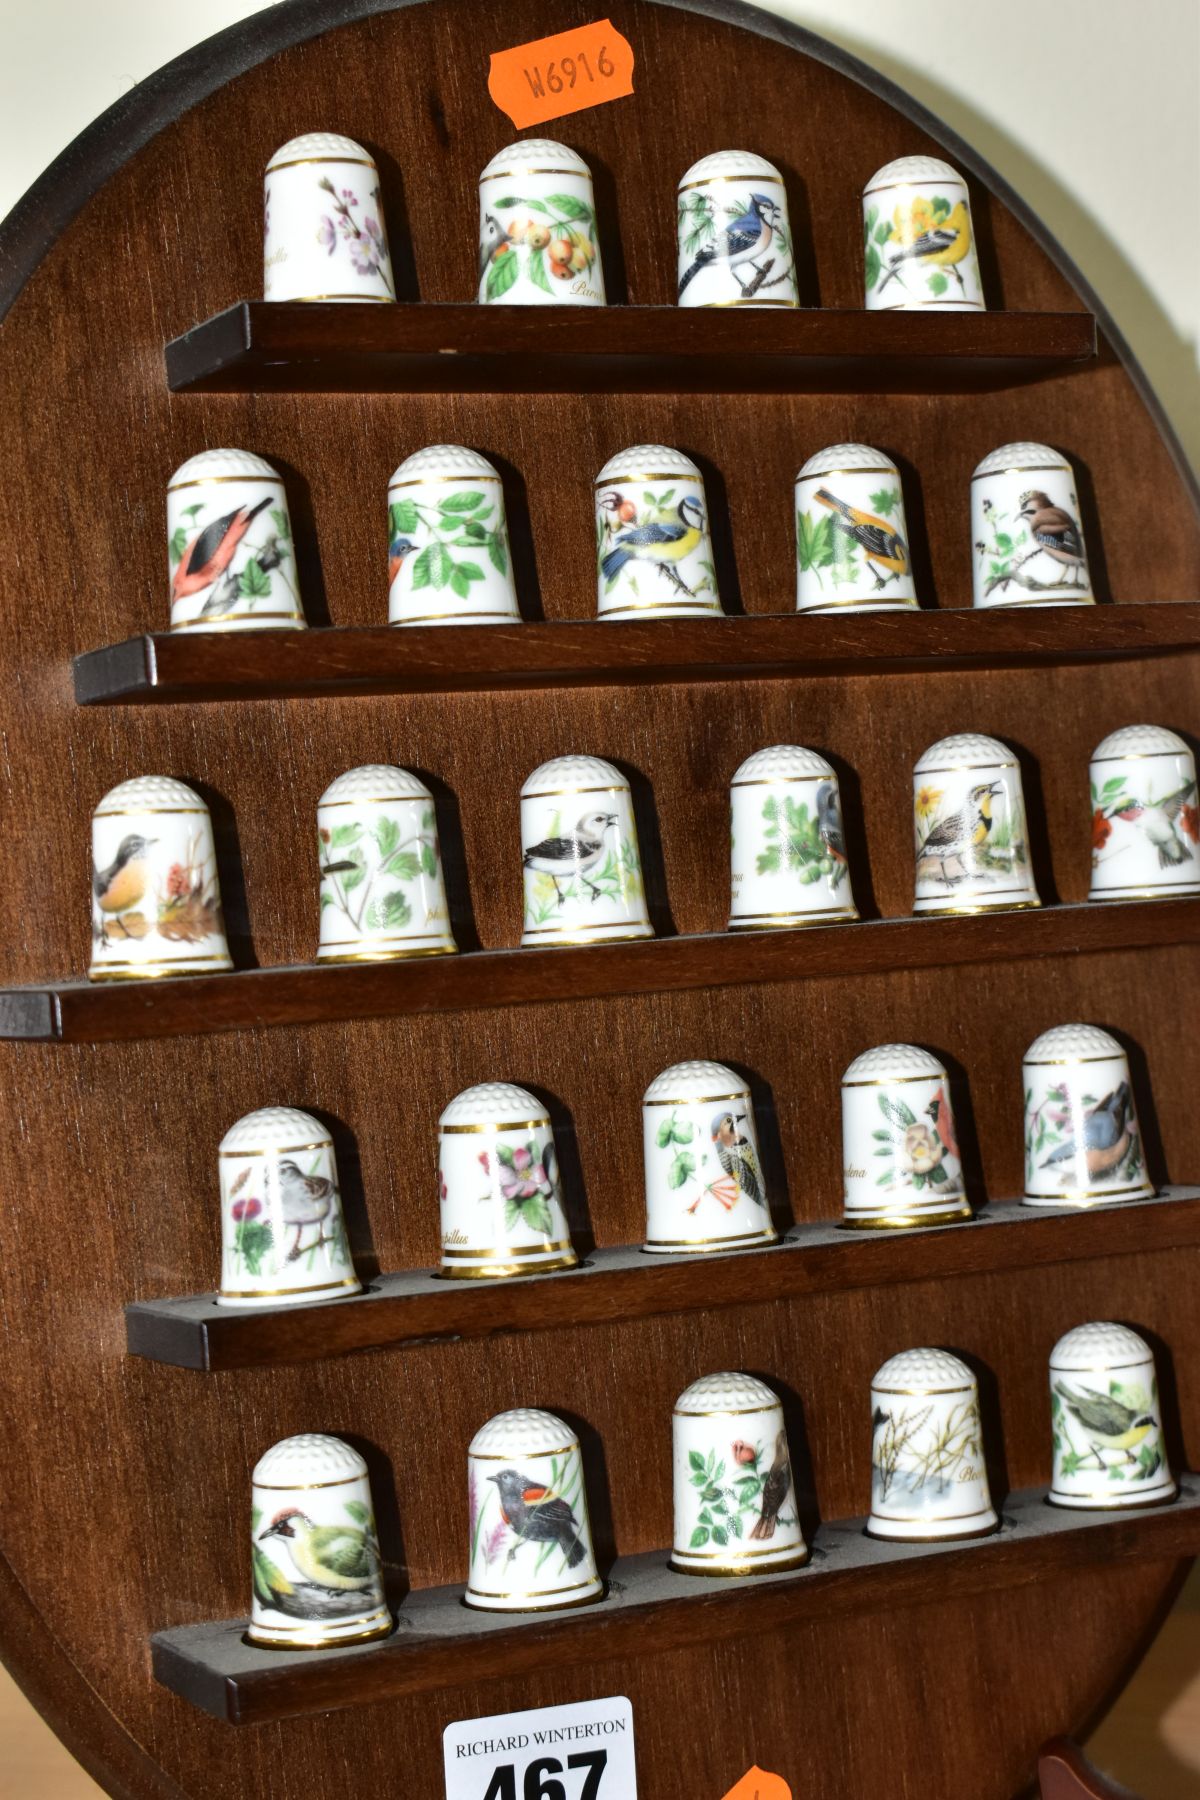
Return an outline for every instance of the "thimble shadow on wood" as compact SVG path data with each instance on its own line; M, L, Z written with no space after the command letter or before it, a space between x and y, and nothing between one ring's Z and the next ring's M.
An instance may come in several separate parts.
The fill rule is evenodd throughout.
M264 458L237 449L216 449L190 457L172 474L166 495L172 632L233 632L304 629L306 623L299 594L292 529L283 478Z
M1000 1523L991 1503L982 1445L982 1428L976 1379L966 1363L939 1349L923 1348L906 1351L887 1360L871 1383L872 1435L872 1507L866 1530L869 1536L905 1541L981 1537L997 1530Z
M874 447L857 443L833 444L809 457L795 476L797 547L797 613L819 613L843 611L876 612L919 607L913 578L901 478L893 461Z
M389 961L454 953L457 947L450 927L433 795L414 774L391 765L363 765L336 778L322 795L317 808L317 843L320 878L320 926L317 962Z
M490 160L480 175L479 280L477 298L480 304L597 306L605 304L605 289L596 224L595 200L589 166L575 151L552 139L524 139L505 147Z
M931 1225L966 1220L973 1216L966 1195L947 1072L937 1058L915 1045L888 1044L861 1053L847 1068L841 1082L844 1186L844 1228L862 1231Z
M985 309L967 187L963 177L943 160L927 156L910 156L894 160L877 171L863 190L863 211L866 306L868 310L906 310L979 311Z
M837 776L831 765L816 752L800 746L778 745L754 753L737 768L731 783L731 906L728 931L790 929L859 919L851 890Z
M389 623L396 625L443 625L520 622L520 615L512 571L501 476L490 462L472 449L452 444L436 444L413 453L396 468L389 483Z
M132 980L226 971L233 968L225 937L212 826L208 808L195 790L169 777L147 776L126 781L109 791L97 806L92 823L92 954L88 978L94 982Z
M681 1062L665 1069L648 1087L642 1100L647 1226L643 1250L652 1253L702 1253L766 1245L776 1241L757 1140L749 1083L726 1066L710 1060Z
M267 164L264 187L264 298L269 301L389 302L396 296L382 208L379 173L372 156L356 141L333 133L311 133L289 140L274 153Z
M312 1114L288 1106L256 1110L237 1121L222 1138L218 1154L223 1252L219 1306L237 1308L307 1304L362 1292L353 1265L342 1210L333 1142L329 1132Z
M606 462L595 481L597 552L597 614L598 618L721 616L710 531L709 512L701 471L689 457L669 446L643 443L617 453Z
M467 1605L481 1610L526 1613L565 1609L589 1604L602 1598L603 1587L597 1573L591 1535L583 1464L577 1436L562 1419L547 1411L522 1407L495 1416L476 1433L468 1452L469 1542Z
M1025 1175L1024 1205L1035 1207L1072 1206L1086 1208L1154 1197L1155 1188L1148 1174L1127 1057L1119 1041L1100 1027L1072 1022L1043 1032L1027 1049L1023 1063Z
M1021 772L1015 753L1002 741L973 732L941 739L924 752L914 769L914 830L916 865L914 914L970 913L988 910L1023 910L1040 906L1031 865Z
M1054 1345L1049 1362L1053 1472L1049 1501L1054 1505L1083 1510L1121 1510L1163 1504L1173 1499L1178 1490L1167 1461L1153 1352L1137 1332L1112 1322L1090 1322L1068 1332Z
M971 479L971 514L975 608L1046 605L1091 605L1095 600L1090 581L1075 474L1067 458L1045 444L1022 442L1001 446L980 461Z
M641 862L629 783L617 768L598 757L564 755L534 769L521 789L520 810L524 890L524 927L521 943L527 947L599 943L654 936L647 912Z
M809 1557L799 1519L783 1411L777 1395L759 1379L742 1373L719 1373L695 1380L676 1401L673 1417L674 1533L671 1566L683 1573L713 1576L766 1574L800 1567Z
M750 152L731 150L709 154L692 165L680 179L677 198L678 304L682 307L796 307L799 303L786 193L781 172L765 158Z
M450 1279L496 1279L573 1268L577 1263L563 1207L560 1173L552 1126L546 1107L526 1089L505 1081L470 1086L451 1101L439 1119L439 1187L441 1218L441 1276Z
M1190 747L1176 733L1158 725L1131 725L1109 734L1094 750L1090 766L1092 868L1089 901L1110 901L1167 898L1200 893L1200 820L1195 763Z

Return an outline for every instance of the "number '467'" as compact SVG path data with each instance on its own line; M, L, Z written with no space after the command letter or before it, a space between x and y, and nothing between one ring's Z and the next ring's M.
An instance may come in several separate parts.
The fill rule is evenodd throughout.
M563 1765L557 1758L543 1757L529 1764L525 1770L520 1800L568 1800L567 1788L557 1778L563 1771ZM582 1788L579 1792L579 1800L599 1800L601 1778L607 1765L607 1750L599 1750L578 1753L567 1758L567 1770L583 1769L587 1771ZM498 1765L482 1800L518 1800L515 1765Z

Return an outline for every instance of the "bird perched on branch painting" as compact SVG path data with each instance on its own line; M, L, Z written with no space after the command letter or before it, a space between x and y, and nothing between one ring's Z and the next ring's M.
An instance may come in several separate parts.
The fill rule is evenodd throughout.
M1074 1136L1054 1149L1041 1165L1042 1169L1073 1164L1080 1148L1084 1150L1089 1177L1099 1178L1112 1174L1124 1161L1132 1145L1136 1130L1136 1124L1132 1093L1128 1082L1122 1082L1085 1115L1082 1147Z
M1158 1424L1151 1413L1140 1413L1111 1395L1074 1391L1061 1382L1055 1382L1054 1391L1062 1400L1067 1411L1081 1426L1091 1442L1093 1451L1101 1467L1105 1465L1097 1446L1124 1452L1127 1461L1135 1464L1138 1459L1131 1453Z
M584 1549L579 1540L581 1528L569 1503L550 1489L512 1469L505 1469L487 1478L498 1485L502 1516L518 1540L511 1546L506 1560L510 1561L524 1543L557 1543L564 1556L568 1569L577 1566L584 1558Z
M243 506L205 526L184 550L172 580L171 596L174 602L211 586L225 572L254 518L272 503L269 496L250 507Z
M332 1182L325 1177L305 1176L293 1159L285 1158L278 1164L278 1173L282 1215L285 1225L295 1228L295 1237L288 1254L288 1261L294 1260L301 1254L303 1233L309 1225L322 1226L330 1211L336 1191Z
M774 1536L778 1516L788 1496L792 1479L786 1435L782 1429L777 1434L773 1461L764 1479L760 1515L749 1533L750 1539L765 1540Z
M905 262L914 261L922 268L930 267L948 269L965 292L965 285L956 265L964 260L971 248L971 230L969 213L965 202L960 201L953 208L942 225L933 226L921 232L912 243L888 258L889 268L878 286L877 293L882 293L892 279L902 275Z
M766 1206L763 1184L754 1148L749 1139L738 1127L745 1115L725 1112L715 1116L712 1122L711 1131L717 1157L725 1174L731 1176L748 1199L761 1206Z
M814 497L819 503L832 511L834 528L863 550L878 590L884 588L890 580L898 580L907 575L909 568L907 547L900 535L882 518L849 505L823 487L817 490Z
M1196 786L1195 781L1190 781L1174 793L1155 803L1144 802L1136 798L1128 798L1114 809L1110 815L1137 826L1157 850L1160 868L1174 867L1188 860L1190 853L1177 831L1177 823Z
M146 858L149 847L158 840L131 833L123 839L111 864L100 870L93 867L93 891L100 911L119 925L122 915L130 912L144 898L150 879L149 868Z
M620 822L617 814L598 812L582 815L574 831L541 841L525 850L523 866L550 877L555 887L558 905L562 906L564 895L560 883L579 878L589 890L593 900L601 897L600 889L588 878L604 857L606 846L606 834Z
M701 271L719 262L733 271L740 287L745 291L747 286L739 270L744 263L757 268L757 259L765 255L771 244L776 224L781 218L780 209L774 200L761 194L752 194L747 210L735 218L712 242L700 250L679 281L678 292L679 298Z
M608 582L631 562L644 562L658 568L674 588L690 598L694 598L694 590L685 582L675 566L687 557L700 543L704 525L704 512L698 501L689 495L680 502L673 517L666 522L650 522L619 532L612 547L601 559L601 573Z
M373 1535L367 1529L348 1524L315 1525L299 1508L283 1508L259 1536L260 1544L271 1538L283 1540L293 1566L310 1586L307 1595L302 1589L296 1597L295 1611L301 1616L318 1617L349 1610L354 1612L383 1599L379 1579L379 1550ZM356 1596L353 1606L345 1599L328 1608L321 1601L333 1596Z
M985 783L972 786L965 806L935 824L918 850L918 863L925 858L940 865L941 878L948 887L968 874L966 858L982 849L987 842L994 824L992 800L1004 791L1000 783ZM959 864L957 873L950 872L953 863Z
M1026 523L1031 541L1050 557L1071 571L1073 578L1087 578L1082 536L1079 525L1067 510L1051 502L1042 490L1030 490L1021 496L1018 517Z

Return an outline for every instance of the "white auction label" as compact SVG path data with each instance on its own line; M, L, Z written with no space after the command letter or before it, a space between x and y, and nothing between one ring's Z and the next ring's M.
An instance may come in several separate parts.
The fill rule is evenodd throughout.
M610 1697L578 1703L457 1722L447 1726L443 1736L447 1800L637 1800L632 1708L626 1697Z

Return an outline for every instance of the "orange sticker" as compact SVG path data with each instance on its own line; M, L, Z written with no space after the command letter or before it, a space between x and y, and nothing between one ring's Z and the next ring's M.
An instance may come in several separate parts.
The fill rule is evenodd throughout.
M777 1775L762 1770L755 1765L723 1796L721 1800L792 1800L792 1790L785 1780Z
M495 103L519 129L540 124L633 93L634 54L629 41L606 19L491 54L488 89Z

